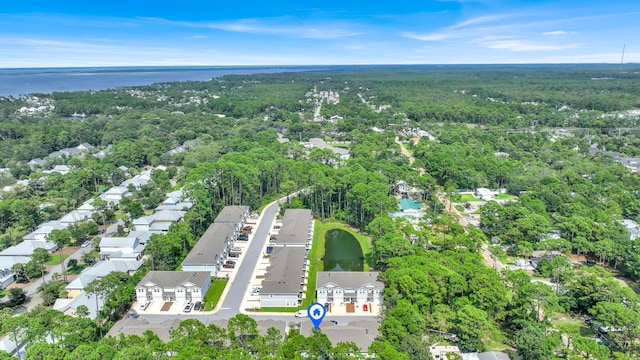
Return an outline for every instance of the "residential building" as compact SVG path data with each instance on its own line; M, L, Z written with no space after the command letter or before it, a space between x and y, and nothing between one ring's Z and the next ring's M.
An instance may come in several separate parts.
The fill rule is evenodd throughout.
M109 189L105 192L100 195L99 197L108 203L117 206L120 202L122 198L131 195L130 191L124 186L116 186Z
M141 261L100 261L92 266L83 270L78 277L68 284L65 288L68 293L67 297L72 298L79 296L88 284L95 279L101 278L113 272L123 272L131 275L141 268L144 263Z
M7 268L0 268L0 290L4 289L15 281L15 275L11 269Z
M186 272L188 271L149 271L136 287L136 297L138 302L142 303L148 301L190 301L194 302L198 301L202 301L211 284L210 272L206 271Z
M67 226L63 224L58 221L50 221L45 223L40 224L37 229L23 237L24 240L32 240L43 241L47 240L48 235L54 230L63 230L67 228Z
M146 170L131 178L124 181L120 186L127 188L132 185L134 189L139 190L143 187L141 186L147 185L151 179L151 170Z
M175 210L161 210L151 215L140 217L142 218L134 219L132 222L136 231L142 231L162 233L166 233L174 222L180 221L186 212Z
M92 216L86 212L79 211L77 210L73 210L65 215L59 220L60 224L66 227L73 225L74 225L79 222L86 221Z
M634 240L640 237L640 225L636 222L630 219L625 219L621 221L621 223L626 229L629 234L629 238L630 240Z
M220 212L213 222L218 223L231 223L235 225L238 231L241 229L249 215L249 206L225 206Z
M104 305L104 298L92 294L88 294L83 292L74 298L60 298L56 300L53 306L53 310L58 310L66 315L77 316L77 309L80 305L84 305L88 310L88 319L96 319L98 311L102 309Z
M75 211L81 215L86 215L90 219L93 215L94 210L95 212L95 208L92 203L96 200L92 198L86 201L79 207L75 210Z
M212 277L215 277L222 266L238 234L235 224L229 223L217 223L213 222L209 227L183 261L182 266L182 271L208 271Z
M316 280L316 291L318 302L323 303L334 303L338 304L345 303L368 304L381 304L383 300L382 295L384 288L384 284L378 280L378 272L342 272L318 272Z
M314 224L311 210L307 209L287 209L282 220L282 225L278 232L271 241L273 246L297 246L309 248L313 237L313 228Z
M448 360L448 354L454 354L459 355L461 354L460 350L458 346L446 346L433 345L429 349L431 355L434 360Z
M145 245L141 245L138 238L134 237L105 237L101 239L99 246L101 258L105 260L118 260L127 261L129 260L136 261L141 259L144 253Z
M303 247L275 247L271 254L270 263L262 283L262 288L260 294L260 303L262 307L298 307L302 301L308 280L306 276L309 266L309 262L307 258L307 250Z
M7 248L0 252L0 257L19 257L30 258L32 255L34 250L38 248L42 248L46 250L50 253L52 253L58 249L58 247L55 243L48 241L32 240L34 241L26 240L14 246Z
M167 210L181 210L183 211L191 209L193 207L193 203L189 199L183 198L184 195L182 189L181 189L168 193L166 198L161 205L156 208L156 211Z
M329 145L322 139L318 138L309 138L309 147L314 149L314 147L322 149L327 149L333 151L336 155L340 157L341 160L347 160L350 155L349 150L342 148Z
M463 360L510 360L510 357L506 353L491 351L486 352L478 353L464 353L460 354Z

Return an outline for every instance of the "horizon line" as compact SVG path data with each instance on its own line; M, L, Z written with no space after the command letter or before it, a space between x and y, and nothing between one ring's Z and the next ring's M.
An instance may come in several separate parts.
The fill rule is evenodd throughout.
M554 63L548 62L531 62L529 63L523 62L521 63L373 63L351 64L255 64L251 65L245 64L237 64L231 65L227 64L209 65L111 65L92 65L70 66L58 66L44 67L40 66L28 67L0 67L0 70L22 70L55 69L103 69L126 68L206 68L222 67L226 68L241 67L253 68L268 67L306 67L349 66L467 66L490 65L515 66L546 65L614 65L618 66L629 65L640 65L640 62L565 62Z

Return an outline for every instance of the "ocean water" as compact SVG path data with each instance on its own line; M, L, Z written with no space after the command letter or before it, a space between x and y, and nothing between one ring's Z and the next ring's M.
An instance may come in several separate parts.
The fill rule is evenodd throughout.
M40 68L18 69L0 69L0 96L12 96L16 97L27 94L93 90L101 90L120 87L146 85L161 82L190 81L205 81L215 77L234 74L238 75L262 73L293 72L319 70L325 69L328 67L312 66L223 66L201 67L111 67L89 68Z

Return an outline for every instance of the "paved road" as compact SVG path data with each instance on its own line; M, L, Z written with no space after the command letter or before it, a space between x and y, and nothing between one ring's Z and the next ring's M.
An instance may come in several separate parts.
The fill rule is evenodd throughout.
M23 289L27 292L27 301L23 305L27 310L31 310L42 303L42 299L40 295L41 294L37 292L37 288L43 284L42 277ZM81 262L82 256L86 253L91 252L91 246L83 248L79 248L76 252L72 254L64 260L66 265L70 259L75 259ZM48 272L45 276L45 280L47 283L53 280L53 274L56 273L62 275L62 266L61 264L51 267L47 267Z
M262 251L269 236L270 228L278 212L279 208L278 201L270 203L262 212L259 221L252 239L246 252L243 254L244 258L236 270L236 273L229 285L229 289L224 296L222 304L216 309L217 319L223 319L230 318L240 313L242 300L247 291L251 281L251 277L258 262L262 257Z

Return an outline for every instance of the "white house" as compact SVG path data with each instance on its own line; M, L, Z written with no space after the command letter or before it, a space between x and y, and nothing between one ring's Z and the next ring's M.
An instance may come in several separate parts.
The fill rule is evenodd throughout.
M153 215L147 215L149 216L144 216L133 220L132 222L135 230L138 231L146 231L146 232L150 231L150 228L154 221L155 220Z
M640 225L636 222L630 219L624 219L621 223L627 230L629 234L629 238L630 240L634 240L640 237Z
M180 189L175 191L168 193L166 198L161 205L156 208L156 211L165 210L187 210L193 208L193 203L188 199L183 199L183 191Z
M211 284L210 272L206 271L189 272L181 271L150 271L138 284L135 289L137 301L141 303L148 301L174 301L183 302L190 301L194 302L198 301L202 301Z
M94 211L95 211L95 207L93 205L93 201L94 203L95 199L90 199L86 201L82 204L82 205L75 210L75 211L81 215L85 215L88 217L86 218L91 218Z
M483 188L480 188L476 189L476 196L482 200L485 201L489 201L494 200L496 196L496 192L489 190L491 189Z
M60 224L66 227L73 225L79 222L86 221L90 218L91 215L86 212L81 212L77 210L74 210L68 213L59 220Z
M4 289L8 286L15 281L15 275L11 269L6 268L2 268L1 270L0 268L0 289Z
M55 251L59 248L55 243L48 241L33 240L33 241L26 240L14 246L7 248L0 252L0 256L19 257L31 257L34 250L38 248L42 248L46 250L50 253Z
M39 225L37 229L23 237L24 240L30 240L45 241L50 233L54 230L64 230L68 226L63 224L58 221L50 221Z
M131 194L128 189L124 186L116 186L109 189L105 192L100 195L100 198L104 200L108 203L111 203L115 205L118 205L123 197L130 196Z
M107 260L129 260L136 261L141 259L144 253L145 246L140 244L139 239L135 237L105 237L101 239L99 246L101 258Z
M316 282L316 291L318 302L323 303L337 303L378 304L382 303L382 294L384 290L384 284L378 280L378 272L318 272Z
M83 270L77 278L68 284L65 288L68 293L67 297L72 298L80 295L85 288L91 281L101 278L113 272L123 272L131 275L141 268L144 263L141 261L100 261L93 266Z
M444 346L434 345L429 348L429 350L431 355L434 360L446 360L448 359L447 355L450 354L454 354L459 355L461 354L460 350L458 346Z

